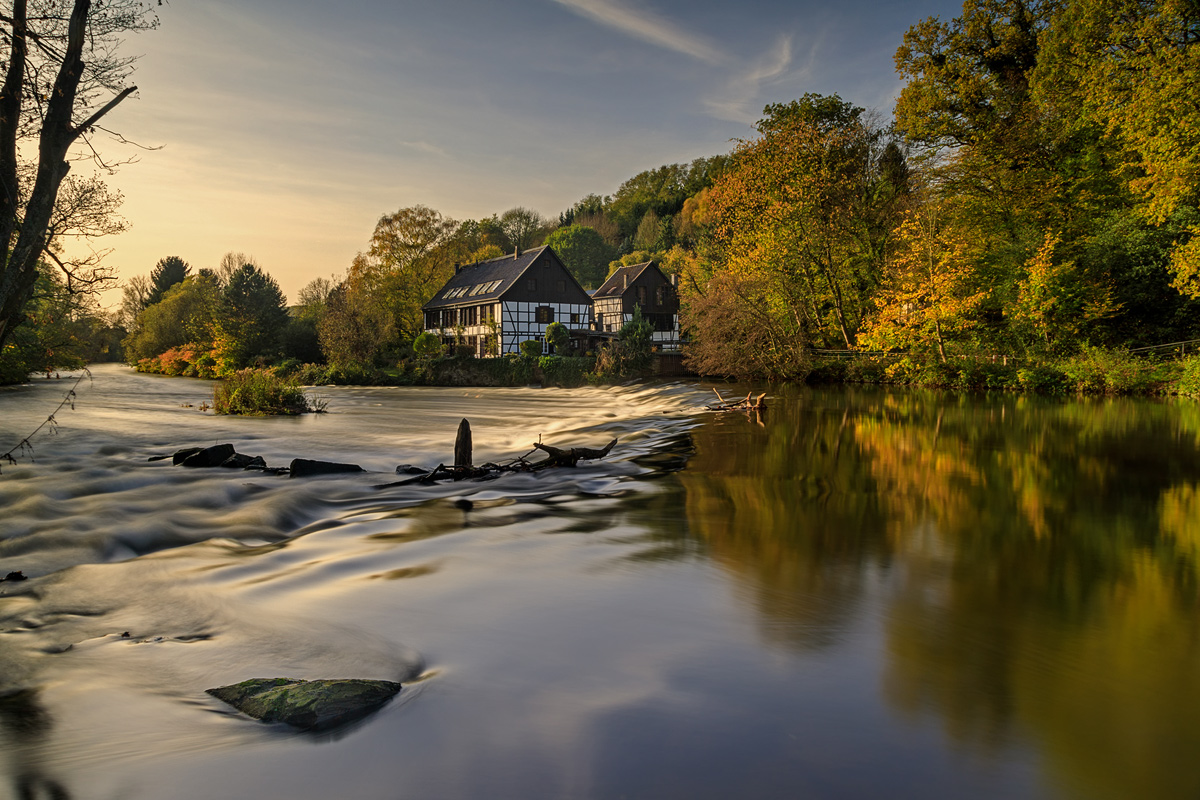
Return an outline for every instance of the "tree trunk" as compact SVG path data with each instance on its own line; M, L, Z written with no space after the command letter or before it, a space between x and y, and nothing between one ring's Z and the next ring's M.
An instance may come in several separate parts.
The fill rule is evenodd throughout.
M457 433L454 451L454 467L459 468L470 468L472 464L472 436L469 421L464 418L460 423Z
M78 126L73 125L76 97L84 67L81 57L86 39L91 0L75 0L69 22L67 43L56 79L48 100L39 140L38 168L34 185L19 221L19 232L10 254L7 245L17 224L17 209L9 205L0 207L6 213L0 224L0 241L8 258L0 261L0 348L22 320L22 310L32 296L38 273L39 262L47 246L46 234L61 183L68 171L67 153L79 136L137 88L130 86ZM9 192L16 185L15 136L20 123L21 91L15 88L23 81L26 55L24 36L25 0L16 0L14 11L14 43L0 108L4 115L0 125L0 187ZM13 151L8 150L11 136Z

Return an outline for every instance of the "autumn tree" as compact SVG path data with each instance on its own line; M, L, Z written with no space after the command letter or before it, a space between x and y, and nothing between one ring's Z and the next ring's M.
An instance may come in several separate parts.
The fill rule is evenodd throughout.
M1138 198L1137 212L1154 225L1170 225L1193 214L1200 200L1200 6L1190 0L1073 0L1062 5L1046 45L1049 56L1039 68L1036 87L1047 100L1060 99L1082 123L1100 126L1120 153L1110 167ZM1179 239L1170 260L1176 288L1194 298L1200 298L1200 225L1191 224Z
M681 326L693 335L684 352L688 367L703 375L741 379L802 380L809 370L810 358L806 333L795 317L778 313L772 306L774 291L764 279L750 275L720 272L697 281L697 275L688 275L687 283L693 289L686 294L681 309Z
M137 88L128 84L133 59L115 54L121 34L151 28L157 23L153 7L137 0L111 0L93 5L89 0L35 2L32 14L27 0L13 0L10 13L0 17L7 34L0 38L0 58L5 62L3 84L0 91L0 348L23 318L22 311L33 295L43 257L54 261L62 271L67 289L78 289L107 276L90 260L75 263L61 257L56 238L63 233L64 221L54 222L63 188L72 189L66 178L74 148L81 142L93 153L102 119ZM83 183L74 182L75 191L88 189Z
M382 347L395 337L395 322L380 297L352 270L352 275L332 290L327 297L325 311L317 326L320 346L329 364L338 367L372 368Z
M420 205L400 209L380 218L373 233L368 251L355 258L347 277L351 292L342 299L355 307L363 306L357 295L365 293L373 296L391 315L390 327L401 337L411 338L424 329L422 307L453 273L453 262L463 260L462 254L452 245L458 224L430 208Z
M930 203L908 215L897 229L894 255L887 262L884 280L876 299L877 308L862 343L878 349L905 348L920 349L935 348L941 362L947 362L946 342L956 340L973 325L975 312L986 294L978 285L974 265L978 253L976 247L945 219L945 212L936 204Z
M893 174L880 168L888 137L857 108L835 96L809 95L792 103L768 106L759 125L760 138L739 145L729 170L714 184L709 194L709 236L704 252L716 272L727 271L738 277L721 296L732 298L750 294L764 302L764 312L778 317L777 330L790 330L809 344L852 347L881 273L883 257L900 206L894 202L878 203L881 187ZM893 186L884 194L893 199L900 194ZM706 335L703 329L695 330L697 338Z

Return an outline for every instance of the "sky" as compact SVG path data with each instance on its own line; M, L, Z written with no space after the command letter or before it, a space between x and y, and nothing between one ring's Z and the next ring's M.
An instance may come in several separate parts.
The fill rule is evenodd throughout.
M785 0L357 0L342 2L307 0L169 0L159 9L160 27L128 38L123 52L140 56L133 80L140 90L106 117L106 126L150 150L104 141L99 147L108 159L136 159L105 180L123 195L129 231L94 244L113 249L107 261L123 280L149 273L160 258L177 254L195 268L214 267L229 250L252 255L294 302L298 290L314 278L343 275L356 253L366 249L378 217L404 207L424 204L453 219L479 219L522 205L553 218L589 193L608 195L641 170L731 151L735 140L749 138L765 104L793 100L808 92L832 94L889 117L901 85L892 59L907 27L930 15L950 19L961 11L960 3L935 0L896 2ZM119 303L120 289L105 293L106 304Z

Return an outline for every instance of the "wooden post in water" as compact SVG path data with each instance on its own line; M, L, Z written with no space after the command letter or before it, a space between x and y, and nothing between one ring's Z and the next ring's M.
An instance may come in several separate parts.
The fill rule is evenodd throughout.
M468 468L472 467L472 436L469 421L464 418L460 423L457 433L454 451L454 464L456 468L464 467Z

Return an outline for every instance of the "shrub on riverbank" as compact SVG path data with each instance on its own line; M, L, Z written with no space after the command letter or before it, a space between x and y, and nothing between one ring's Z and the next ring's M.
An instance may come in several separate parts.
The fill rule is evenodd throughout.
M1193 362L1158 362L1120 350L1085 347L1080 354L1069 358L1041 363L981 357L952 358L945 362L904 355L866 356L847 360L831 359L816 362L808 379L809 383L852 383L908 386L976 391L992 390L1021 391L1046 395L1076 394L1087 395L1159 395L1173 393L1200 396L1200 357L1196 357L1189 373L1187 365Z
M1200 398L1200 356L1194 356L1178 361L1178 372L1172 384L1172 391L1180 395L1195 398Z
M293 379L282 377L271 369L257 369L247 368L234 373L214 386L213 395L214 412L220 414L256 416L281 415L293 415L321 410L320 404L312 403Z

